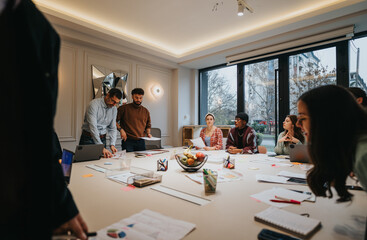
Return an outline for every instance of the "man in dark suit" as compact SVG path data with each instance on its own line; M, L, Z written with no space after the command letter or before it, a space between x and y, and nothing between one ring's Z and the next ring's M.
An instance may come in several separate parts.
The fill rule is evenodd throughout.
M54 150L53 121L56 110L56 106L58 82L58 68L60 40L58 35L45 18L30 0L9 0L0 2L0 72L1 86L0 100L2 116L0 122L2 129L0 149L1 153L0 182L1 186L0 209L0 227L2 239L50 239L53 232L59 232L63 230L70 230L81 239L86 239L87 227L80 215L72 197L64 182L62 171Z

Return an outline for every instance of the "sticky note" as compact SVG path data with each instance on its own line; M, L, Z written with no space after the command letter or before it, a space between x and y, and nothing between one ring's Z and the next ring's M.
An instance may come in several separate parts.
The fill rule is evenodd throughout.
M95 175L91 174L86 174L82 176L85 178L90 177L92 177Z
M126 191L130 191L136 188L135 187L134 185L128 185L128 186L121 188L121 190Z

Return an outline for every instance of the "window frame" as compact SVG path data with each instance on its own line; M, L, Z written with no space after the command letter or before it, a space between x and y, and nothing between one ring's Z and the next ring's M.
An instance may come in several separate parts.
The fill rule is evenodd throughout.
M282 122L278 119L284 119L289 113L289 56L307 52L320 50L332 47L335 47L336 51L336 84L346 87L349 87L349 40L342 41L309 48L305 48L301 50L289 52L270 57L266 57L247 62L238 63L237 66L237 112L247 111L245 110L244 67L247 65L265 61L274 59L278 59L278 97L277 101L278 105L278 114L277 118L279 132L283 131ZM215 66L199 69L199 114L199 124L205 124L205 120L202 118L205 116L202 99L207 96L207 88L206 91L206 95L203 91L203 86L202 73L206 71L219 69L221 68L228 67L227 64L221 64ZM367 36L367 31L356 34L351 40ZM207 107L207 98L205 101Z

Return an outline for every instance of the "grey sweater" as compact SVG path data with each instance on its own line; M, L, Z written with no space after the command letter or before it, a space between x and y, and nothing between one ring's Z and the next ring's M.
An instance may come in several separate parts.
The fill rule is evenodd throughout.
M275 145L274 152L278 155L289 155L289 145L290 145L289 143L286 147L285 142L280 142L278 141L276 147ZM281 138L282 138L286 135L285 131L284 131L280 133L278 137L278 140ZM300 140L297 144L303 144Z

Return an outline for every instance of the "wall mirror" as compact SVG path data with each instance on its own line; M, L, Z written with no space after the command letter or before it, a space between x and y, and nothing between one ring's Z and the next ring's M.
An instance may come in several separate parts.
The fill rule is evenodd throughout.
M106 95L111 88L116 88L120 89L123 93L123 97L122 102L127 102L127 83L128 73L124 71L118 70L109 70L109 69L98 66L92 65L92 76L93 98L99 98Z

